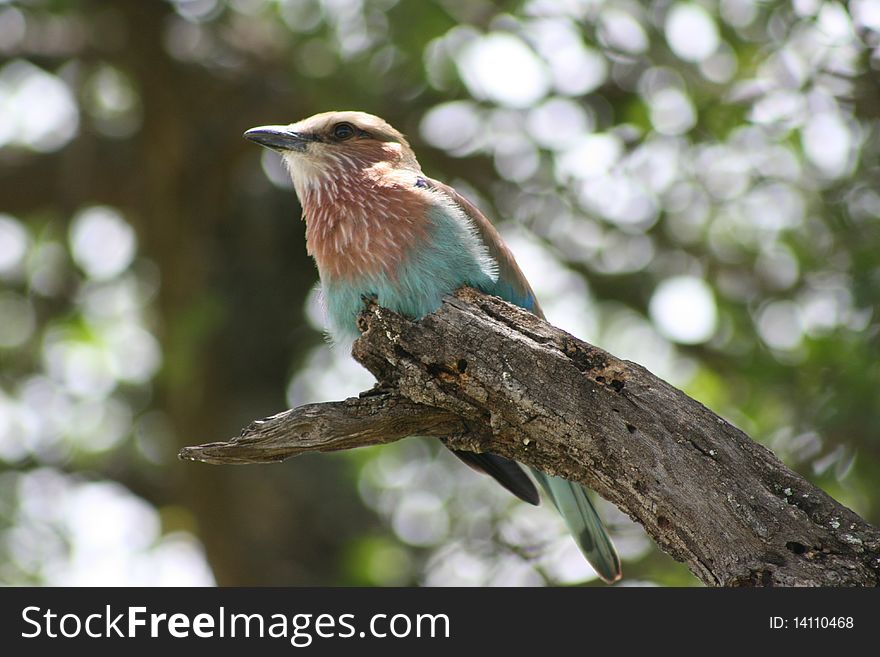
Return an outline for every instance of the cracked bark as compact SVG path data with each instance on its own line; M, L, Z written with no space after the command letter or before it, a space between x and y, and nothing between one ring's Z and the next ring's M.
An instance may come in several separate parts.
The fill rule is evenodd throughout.
M329 451L390 442L413 434L437 436L451 448L495 453L587 485L643 525L662 549L686 565L708 586L876 586L880 581L880 531L794 472L740 430L635 363L622 360L577 339L521 309L470 289L463 289L446 299L440 310L417 323L373 305L359 319L363 334L353 347L353 356L377 377L379 386L355 399L303 406L249 425L238 439L183 449L180 458L217 463L249 463L281 460L306 451Z

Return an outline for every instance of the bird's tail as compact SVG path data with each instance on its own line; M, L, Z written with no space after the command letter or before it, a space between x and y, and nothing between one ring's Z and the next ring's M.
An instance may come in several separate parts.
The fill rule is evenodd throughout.
M474 469L489 475L515 496L533 505L538 505L540 501L540 496L533 482L517 462L496 455L485 453L478 453L456 450L451 450L460 460Z
M579 484L568 481L559 477L549 476L539 471L532 469L533 474L562 516L585 557L601 578L608 583L613 583L622 577L620 561L614 546L589 498L587 490Z

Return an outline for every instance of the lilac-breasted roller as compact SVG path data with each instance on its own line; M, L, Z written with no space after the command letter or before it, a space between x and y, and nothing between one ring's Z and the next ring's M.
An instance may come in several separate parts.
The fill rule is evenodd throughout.
M331 336L346 341L358 335L356 320L366 298L375 298L379 305L417 320L439 308L443 297L465 284L497 296L544 317L531 288L496 229L476 207L449 186L424 176L414 153L403 135L379 117L356 111L337 111L318 114L293 124L256 127L244 133L246 138L281 153L303 208L308 253L314 257L319 273ZM589 498L588 492L579 484L531 470L559 511L588 561L605 581L612 582L621 577L619 558ZM532 481L518 463L495 455L455 451L456 456L472 467L485 472L518 497L534 505L540 501Z

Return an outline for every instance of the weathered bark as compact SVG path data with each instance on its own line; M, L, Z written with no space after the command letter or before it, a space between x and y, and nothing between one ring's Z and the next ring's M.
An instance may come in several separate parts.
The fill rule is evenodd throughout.
M664 551L686 564L705 584L731 586L807 586L878 585L880 581L880 531L785 466L773 454L717 415L635 363L620 360L501 300L465 288L446 300L439 311L417 323L372 305L361 317L362 336L355 344L352 355L376 376L382 387L357 399L301 407L250 425L239 439L184 449L180 457L217 463L271 462L306 451L327 451L388 442L413 434L436 435L454 449L493 452L588 485L643 525Z

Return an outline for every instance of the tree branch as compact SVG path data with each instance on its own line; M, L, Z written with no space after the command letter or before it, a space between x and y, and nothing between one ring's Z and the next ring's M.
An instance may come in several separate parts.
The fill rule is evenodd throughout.
M466 429L461 419L452 413L413 402L392 391L379 388L342 401L304 405L252 423L243 429L239 437L226 442L217 442L182 448L178 458L215 464L249 464L281 461L308 451L328 452L389 443L413 435L434 436L442 438L464 433Z
M237 440L183 449L180 457L214 463L247 463L279 460L307 451L328 451L391 442L412 434L437 436L454 449L492 452L587 485L641 523L662 549L686 564L705 584L757 586L880 585L880 532L794 472L735 427L635 363L621 360L577 339L519 308L470 289L461 289L435 313L416 323L374 304L359 318L363 336L354 344L353 356L376 376L381 387L356 399L301 407L250 425Z

